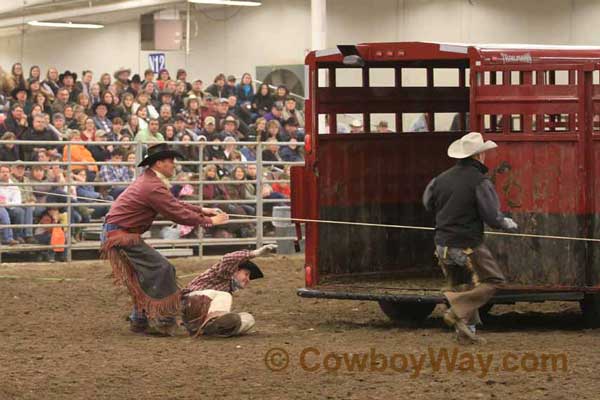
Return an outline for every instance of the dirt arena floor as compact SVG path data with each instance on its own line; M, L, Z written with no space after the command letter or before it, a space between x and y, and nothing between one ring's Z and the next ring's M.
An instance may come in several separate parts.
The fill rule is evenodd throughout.
M302 259L277 257L259 261L267 278L252 283L250 288L235 295L234 310L253 312L257 321L257 332L245 337L229 339L192 339L183 334L169 338L142 336L129 332L126 317L130 308L128 298L123 290L112 285L108 265L100 261L65 264L5 264L0 267L0 399L310 399L598 399L600 391L597 365L600 358L600 330L585 330L582 325L577 304L553 303L497 307L482 334L489 342L484 346L457 346L441 319L439 310L420 328L399 327L385 318L376 303L365 302L301 299L294 290L303 285ZM180 276L197 273L209 266L215 259L198 260L189 258L174 260ZM450 362L443 362L444 350ZM547 365L550 356L556 365Z

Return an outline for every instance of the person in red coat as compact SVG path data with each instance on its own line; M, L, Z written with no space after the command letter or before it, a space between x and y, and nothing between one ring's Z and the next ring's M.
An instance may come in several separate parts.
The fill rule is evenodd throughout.
M174 197L171 192L169 180L175 173L175 158L183 158L178 152L173 150L164 142L148 148L148 154L138 166L147 168L117 199L106 216L101 239L102 243L102 256L110 261L115 283L124 285L128 290L132 298L134 306L130 319L130 329L135 332L146 332L153 328L161 334L172 335L177 327L175 317L179 314L181 306L181 291L177 284L175 267L163 256L141 239L141 234L150 229L151 225L158 214L167 219L179 224L207 227L228 223L228 215L217 209L205 208L185 203ZM149 327L150 318L155 326Z

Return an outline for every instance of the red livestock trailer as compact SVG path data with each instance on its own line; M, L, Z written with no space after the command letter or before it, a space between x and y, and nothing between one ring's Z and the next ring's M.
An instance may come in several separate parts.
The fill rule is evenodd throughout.
M469 131L480 131L500 147L487 155L486 163L501 200L503 211L516 220L522 233L578 238L600 238L600 224L595 220L600 210L600 191L596 197L596 175L600 167L600 130L597 122L600 111L600 47L516 45L472 45L416 42L359 44L309 53L306 58L307 85L306 116L306 165L292 168L292 214L294 218L433 227L433 218L421 205L421 196L428 181L455 162L446 156L447 145ZM438 304L445 301L439 290L444 281L434 259L433 231L308 222L306 226L306 287L298 290L299 296L339 299L375 300L390 318L422 319ZM586 321L592 326L600 324L600 247L596 241L486 235L486 240L510 281L489 304L555 300L580 301ZM345 116L362 121L363 132L340 134ZM385 119L392 132L374 133L377 119ZM409 132L408 122L417 115L421 122L418 132Z

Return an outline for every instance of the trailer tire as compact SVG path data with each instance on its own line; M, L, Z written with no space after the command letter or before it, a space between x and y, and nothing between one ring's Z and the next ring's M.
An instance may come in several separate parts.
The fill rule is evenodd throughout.
M590 328L600 328L600 294L586 294L580 304L581 309L583 314L584 321L586 326Z
M397 302L386 300L379 300L379 306L384 314L393 321L407 323L419 323L426 319L434 309L436 305L435 303L422 303L414 302L410 303L404 302Z

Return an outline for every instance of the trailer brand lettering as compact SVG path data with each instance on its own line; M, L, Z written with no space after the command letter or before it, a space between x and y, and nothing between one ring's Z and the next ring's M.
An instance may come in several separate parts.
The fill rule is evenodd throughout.
M529 352L520 354L516 353L488 353L465 351L458 347L450 348L427 348L427 351L414 353L397 353L389 354L378 352L376 348L370 348L368 352L350 352L322 351L314 347L309 347L302 350L298 355L297 360L283 349L279 348L270 349L265 356L266 365L271 371L278 372L286 369L297 361L296 365L306 372L352 372L381 373L390 372L405 373L412 378L419 378L425 370L434 373L472 373L479 378L486 378L493 372L566 372L568 364L567 355L562 353L558 354L540 354ZM280 361L285 358L285 362Z
M521 55L515 55L503 53L501 53L502 60L504 64L524 63L531 64L532 62L532 58L530 53L526 53Z

